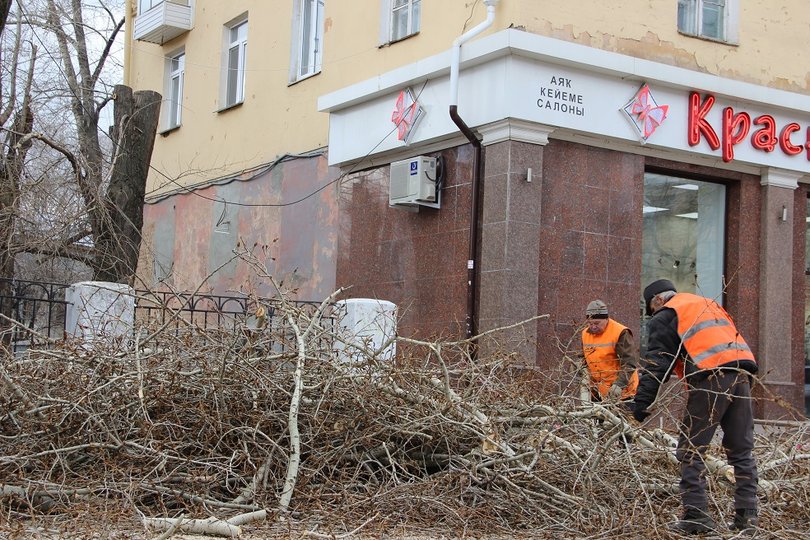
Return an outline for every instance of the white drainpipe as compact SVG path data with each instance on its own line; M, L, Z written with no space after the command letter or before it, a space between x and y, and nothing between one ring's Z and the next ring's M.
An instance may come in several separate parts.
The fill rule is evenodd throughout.
M495 16L495 7L500 0L483 0L487 7L487 19L483 22L453 41L450 71L450 83L451 91L449 113L451 118L468 140L474 149L473 166L473 176L471 184L470 220L469 239L469 251L467 265L468 276L466 322L466 337L471 338L477 334L477 304L476 299L478 278L476 274L478 263L478 217L477 213L480 185L482 158L481 142L474 133L459 115L457 110L459 69L461 45L491 26ZM475 357L477 348L473 348L471 354Z
M456 39L455 39L452 45L450 72L450 105L458 105L458 85L459 71L461 52L461 45L479 34L488 28L493 24L495 16L495 8L500 0L484 0L484 3L487 7L487 19Z

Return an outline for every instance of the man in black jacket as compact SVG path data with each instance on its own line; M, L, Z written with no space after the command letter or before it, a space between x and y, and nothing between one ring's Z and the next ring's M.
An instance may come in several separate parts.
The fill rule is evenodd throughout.
M756 465L752 452L754 442L750 382L751 375L757 372L756 360L728 314L714 300L687 293L677 293L672 281L662 279L652 283L644 289L647 313L653 317L647 323L648 347L634 404L633 416L641 423L649 415L648 408L655 402L660 385L667 381L673 371L684 378L688 385L688 398L676 455L681 465L680 489L684 511L683 518L671 526L674 531L690 534L708 532L717 526L709 515L703 456L718 426L723 428L723 444L729 463L735 470L735 516L731 528L750 532L758 525L756 496L758 479Z

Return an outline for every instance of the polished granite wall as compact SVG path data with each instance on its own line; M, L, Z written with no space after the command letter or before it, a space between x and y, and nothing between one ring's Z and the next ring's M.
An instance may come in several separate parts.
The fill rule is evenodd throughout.
M445 187L441 195L441 209L421 208L417 214L388 206L389 175L387 167L353 174L342 182L339 192L340 211L336 273L338 286L350 286L343 297L367 297L387 300L399 305L400 334L421 337L443 336L456 338L464 334L466 310L466 291L473 150L470 145L442 152L446 171Z
M525 363L544 371L560 369L563 354L576 352L586 304L597 297L608 303L612 316L640 335L641 284L640 263L644 171L649 170L704 180L722 181L727 185L726 293L725 304L755 352L760 344L760 293L762 245L760 230L763 195L760 177L614 151L558 140L542 145L508 140L485 146L480 221L479 330L488 330L544 314L548 317L503 334L497 345L519 355ZM345 297L374 297L391 301L400 306L400 331L401 335L458 337L464 334L472 147L464 146L442 152L447 167L447 184L442 195L442 208L410 213L388 207L388 167L354 174L339 189L340 225L338 236L337 285L351 287ZM771 366L800 382L803 356L800 346L788 347L788 358L770 359ZM789 308L795 330L784 329L784 339L802 344L804 296L795 294ZM777 397L799 405L802 395L793 387L759 388L760 397ZM795 195L793 228L802 228L805 191L799 189ZM793 260L804 260L803 234L795 234L787 247ZM797 265L792 280L798 285L804 276ZM766 415L780 417L783 412L772 410ZM532 168L532 182L527 181L527 169Z
M540 233L542 241L538 270L541 285L537 305L538 313L550 313L550 319L541 326L542 339L538 342L539 362L543 364L557 362L559 343L567 343L581 331L585 307L591 299L601 299L607 303L612 317L626 325L638 336L639 332L640 265L643 185L644 161L642 157L553 139L544 149L542 184L543 204Z

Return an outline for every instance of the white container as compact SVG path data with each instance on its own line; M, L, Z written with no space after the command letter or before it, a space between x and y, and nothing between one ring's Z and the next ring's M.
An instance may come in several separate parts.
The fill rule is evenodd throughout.
M357 363L366 360L370 353L378 351L377 358L381 360L392 360L396 353L396 344L395 340L397 323L397 306L391 302L383 300L359 298L336 301L337 327L338 339L335 346L339 359L346 363ZM389 343L384 349L380 350L385 343Z
M135 291L126 284L88 281L73 284L66 291L67 308L65 329L67 334L78 340L85 347L100 345L107 346L126 341L131 335L134 324Z

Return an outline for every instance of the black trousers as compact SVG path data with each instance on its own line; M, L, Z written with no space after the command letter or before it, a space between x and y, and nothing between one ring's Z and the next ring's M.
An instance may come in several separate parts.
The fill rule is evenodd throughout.
M734 509L756 509L758 476L756 465L752 452L754 443L752 401L751 403L749 374L737 371L715 370L707 378L691 381L682 429L676 454L681 466L681 476L680 489L684 508L708 509L706 490L705 467L703 457L719 425L723 430L722 444L725 450L729 465L734 467L735 478Z

